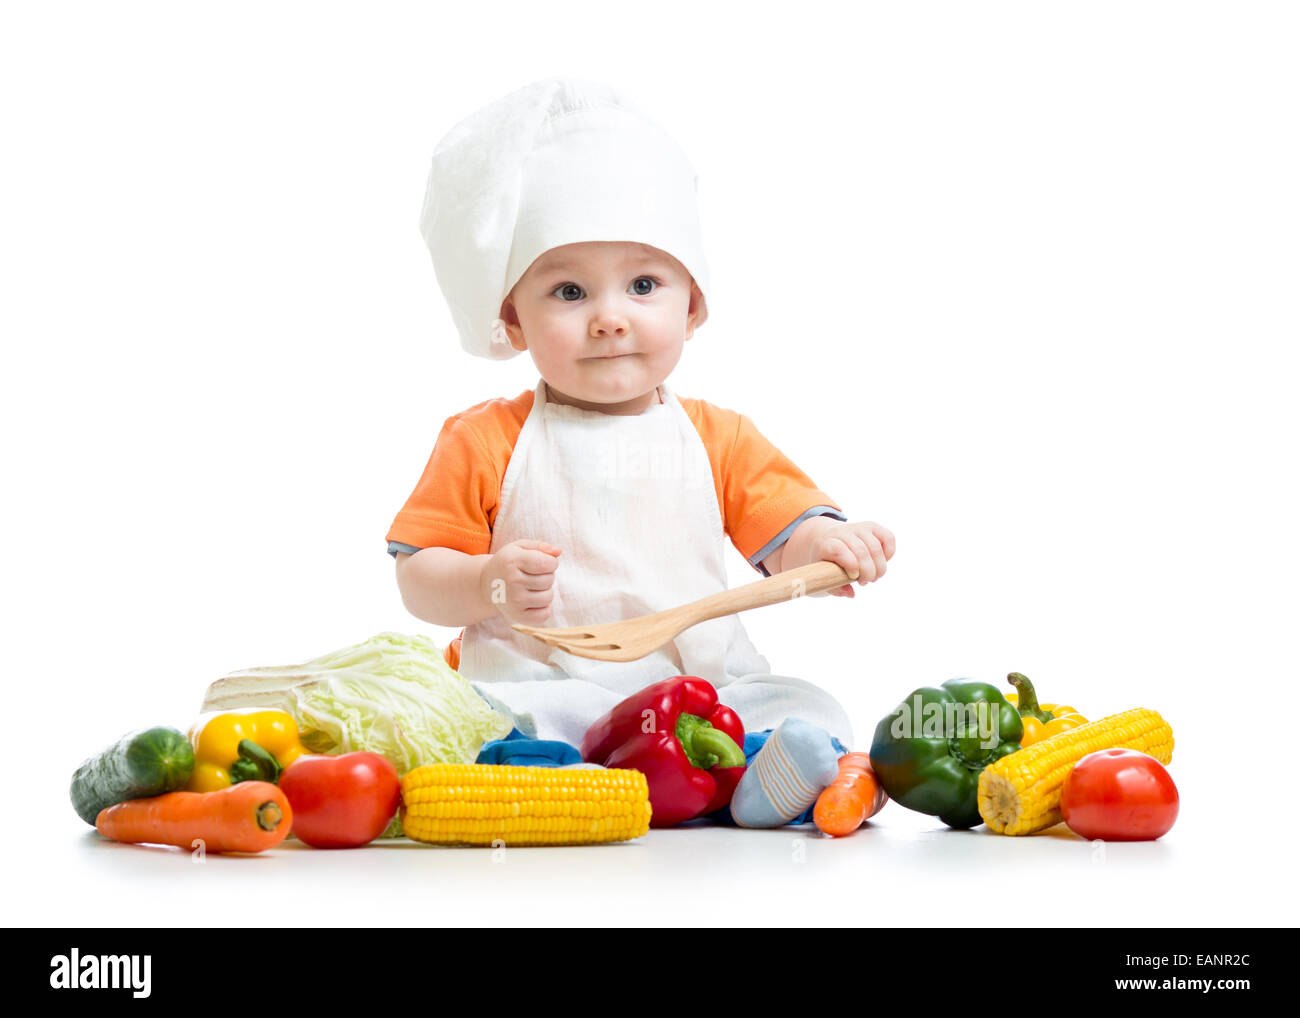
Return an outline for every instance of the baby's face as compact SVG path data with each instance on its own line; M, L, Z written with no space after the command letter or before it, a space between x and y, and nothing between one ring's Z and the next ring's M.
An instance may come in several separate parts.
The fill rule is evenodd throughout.
M514 349L529 351L553 398L560 402L611 413L640 413L656 400L655 389L674 369L701 316L702 297L689 272L674 257L647 245L624 242L585 242L556 247L544 253L526 271L502 304L501 314Z

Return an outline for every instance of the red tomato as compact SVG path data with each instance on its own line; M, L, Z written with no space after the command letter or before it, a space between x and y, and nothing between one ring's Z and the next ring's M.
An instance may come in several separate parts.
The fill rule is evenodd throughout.
M1113 748L1092 753L1079 760L1065 780L1061 793L1060 810L1062 818L1070 829L1085 838L1117 841L1158 839L1171 829L1178 814L1179 796L1175 785L1164 766L1152 756L1133 749Z
M319 848L344 848L364 845L381 834L397 810L400 802L400 783L393 764L378 754L363 751L337 755L302 755L280 774L278 783L293 809L292 834L308 845Z

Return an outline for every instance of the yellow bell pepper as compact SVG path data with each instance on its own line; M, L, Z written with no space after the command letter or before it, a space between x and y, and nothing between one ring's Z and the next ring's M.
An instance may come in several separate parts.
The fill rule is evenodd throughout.
M1031 681L1020 673L1010 673L1007 680L1015 687L1016 692L1008 693L1005 698L1020 712L1023 729L1023 735L1020 741L1021 747L1026 747L1053 735L1079 727L1089 722L1071 706L1052 704L1039 704Z
M281 709L242 713L236 712L219 714L196 723L189 733L195 756L195 765L186 790L198 792L215 791L250 778L274 781L279 772L307 751L300 740L298 727L291 715Z

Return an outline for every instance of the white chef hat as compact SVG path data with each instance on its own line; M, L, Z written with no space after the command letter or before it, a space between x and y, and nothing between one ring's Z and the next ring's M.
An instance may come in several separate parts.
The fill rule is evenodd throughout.
M603 83L557 78L532 83L485 107L456 125L435 148L421 216L421 231L430 250L438 280L466 351L495 360L515 356L499 317L501 302L534 260L546 251L565 244L592 241L629 241L660 248L682 263L706 298L709 291L708 267L703 255L694 170L679 146L620 91ZM702 303L700 323L707 317L707 305Z

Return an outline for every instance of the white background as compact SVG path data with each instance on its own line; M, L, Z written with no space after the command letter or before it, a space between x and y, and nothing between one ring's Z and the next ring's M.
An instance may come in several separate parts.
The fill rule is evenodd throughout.
M7 4L0 19L0 256L4 349L4 685L8 795L2 843L6 923L124 925L247 920L214 907L264 883L329 900L314 922L521 922L678 923L675 900L727 901L729 921L951 925L954 899L1020 877L1033 924L1295 924L1296 495L1300 34L1294 7L1259 3L701 4ZM193 867L183 854L103 844L70 810L66 782L79 761L133 728L192 722L207 683L236 667L296 662L390 629L453 637L404 613L383 539L448 416L488 397L517 395L538 378L527 355L502 365L461 352L415 224L434 143L464 115L530 81L555 73L609 80L628 90L673 132L696 164L713 286L710 315L670 379L677 392L745 412L855 518L882 521L899 539L887 577L849 599L815 598L743 617L774 670L822 683L846 703L865 749L875 722L914 687L961 675L999 682L1014 669L1093 718L1137 705L1159 709L1174 727L1182 816L1162 842L1097 849L1063 831L1023 840L951 832L894 804L850 840L801 842L796 832L663 832L632 846L525 853L497 866L481 854L391 846L338 855L299 849ZM733 553L733 585L758 576ZM1066 888L1067 906L1035 899Z

